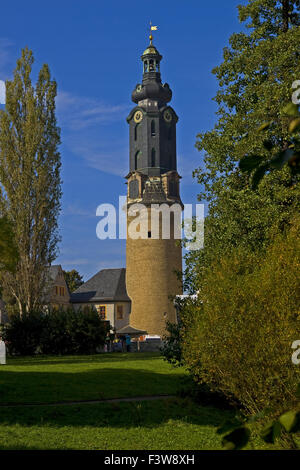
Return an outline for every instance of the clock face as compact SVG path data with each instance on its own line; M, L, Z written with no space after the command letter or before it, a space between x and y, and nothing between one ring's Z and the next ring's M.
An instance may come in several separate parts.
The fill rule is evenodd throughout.
M168 110L166 110L163 115L165 121L169 123L170 122L172 121L172 115L170 111Z
M142 118L143 120L143 115L141 111L139 111L139 110L135 112L134 117L134 121L137 123L141 122Z
M138 84L136 88L136 92L141 92L142 90L142 85L140 84Z

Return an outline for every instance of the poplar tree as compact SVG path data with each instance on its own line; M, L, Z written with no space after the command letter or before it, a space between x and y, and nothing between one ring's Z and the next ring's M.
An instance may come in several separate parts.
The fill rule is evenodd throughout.
M12 81L6 81L6 107L0 114L0 207L1 215L7 217L13 228L19 258L15 273L6 272L2 277L2 285L7 296L14 299L21 315L36 309L43 303L48 281L48 267L56 257L59 238L57 221L60 209L61 187L60 171L61 161L58 148L60 143L60 130L57 126L55 113L56 83L51 77L48 65L44 64L40 69L36 85L32 84L31 74L34 60L32 52L26 47L17 63Z

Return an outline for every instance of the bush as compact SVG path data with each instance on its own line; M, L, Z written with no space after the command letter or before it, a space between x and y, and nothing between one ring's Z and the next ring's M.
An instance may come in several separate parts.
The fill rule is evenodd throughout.
M166 324L166 328L167 334L163 338L163 347L160 349L164 359L175 367L185 366L182 352L184 337L185 339L185 332L189 329L191 318L194 319L194 314L198 305L201 311L201 303L199 303L198 299L191 296L176 299L176 304L179 314L178 322L176 324L168 321Z
M163 338L163 345L161 349L162 354L164 359L171 364L178 367L183 365L182 362L182 346L181 341L182 329L182 325L180 321L178 324L170 323L172 322L167 322L166 327L167 334Z
M198 382L205 383L214 391L218 391L242 404L248 412L255 413L267 408L275 410L277 414L295 405L297 399L294 391L299 380L300 368L292 363L292 344L295 340L300 339L299 294L300 241L298 236L300 225L299 218L292 225L285 235L277 235L263 258L239 249L215 261L205 272L205 280L201 294L203 305L203 312L195 309L193 321L185 335L183 346L183 357L188 367Z
M20 317L18 314L13 316L9 324L4 327L4 338L7 343L9 354L32 355L37 353L46 354L88 354L95 353L98 347L103 345L109 332L109 324L101 320L95 310L91 309L84 310L86 312L70 310L53 310L48 313L33 313Z
M40 340L44 327L44 315L36 313L21 316L17 315L11 316L9 324L5 324L3 328L3 338L7 345L8 351L9 354L26 355L34 355L36 352L40 344Z

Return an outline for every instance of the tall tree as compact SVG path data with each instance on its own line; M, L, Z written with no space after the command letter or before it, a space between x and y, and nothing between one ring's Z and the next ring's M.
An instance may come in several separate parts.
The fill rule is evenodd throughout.
M71 293L73 292L84 283L83 278L79 273L77 270L74 269L70 271L63 271L65 278L66 282Z
M280 111L291 101L293 90L292 85L300 76L299 44L300 40L300 0L249 0L246 6L239 6L239 20L246 23L248 31L233 34L230 39L229 46L224 48L224 62L213 70L219 84L219 89L215 98L218 106L218 119L213 129L198 135L196 146L204 155L204 165L194 172L203 188L198 198L209 202L209 213L205 225L205 249L189 256L188 263L193 267L189 272L190 279L201 281L203 267L209 265L212 259L225 251L241 244L251 250L263 249L268 243L270 227L275 224L279 228L284 226L295 211L299 200L299 188L297 176L293 176L286 167L277 172L270 172L260 183L256 191L251 190L249 176L241 172L238 166L239 161L245 154L261 155L263 159L270 160L270 147L274 156L281 150L285 149L289 140L288 130L290 118ZM257 132L262 122L274 122L265 132Z
M0 272L15 272L18 260L18 253L14 235L11 222L5 217L1 217L0 220Z
M3 278L3 286L7 293L15 298L20 314L33 310L41 304L47 283L47 266L57 257L57 245L59 240L57 220L60 208L61 188L60 170L61 162L58 147L60 143L60 131L57 126L55 112L55 100L57 92L56 82L51 79L48 65L44 64L40 70L35 88L31 80L32 67L34 60L32 52L26 47L17 63L12 81L6 81L6 108L0 114L0 185L1 189L0 206L1 213L6 216L13 226L18 251L20 256L15 274L7 273Z

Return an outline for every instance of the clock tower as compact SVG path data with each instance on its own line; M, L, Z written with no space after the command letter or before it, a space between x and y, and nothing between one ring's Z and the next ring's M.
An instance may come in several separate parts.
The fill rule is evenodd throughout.
M165 334L166 321L176 323L176 313L172 297L182 293L182 287L177 273L182 271L182 255L180 243L182 205L179 188L180 177L177 171L176 142L176 126L178 118L173 108L168 105L172 97L172 92L168 84L161 81L160 64L162 57L152 42L152 36L150 36L150 44L142 55L143 71L142 83L137 84L132 94L132 101L136 104L127 118L129 126L130 151L129 163L130 171L126 178L128 187L127 202L128 216L127 220L126 273L126 285L128 294L132 301L130 320L131 326L142 330L146 330L148 334L161 336ZM134 218L133 213L137 203L142 204L146 209L142 217L146 225L140 238L131 237L129 227ZM164 231L164 225L169 228L169 233ZM154 227L154 214L156 214L156 226Z

